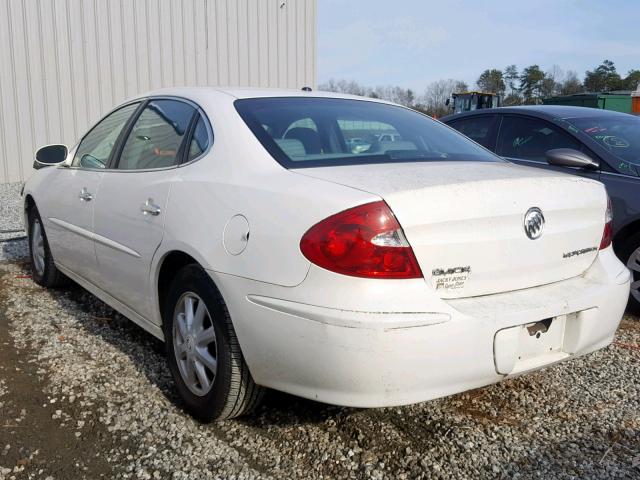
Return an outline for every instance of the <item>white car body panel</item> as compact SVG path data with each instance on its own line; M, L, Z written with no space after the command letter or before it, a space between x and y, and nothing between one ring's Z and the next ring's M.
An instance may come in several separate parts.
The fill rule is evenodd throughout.
M92 233L93 229L93 203L79 200L79 196L84 186L91 192L96 192L102 178L103 172L77 170L71 171L65 169L49 168L42 172L47 178L42 181L39 191L42 205L41 214L50 245L52 253L56 259L81 275L93 281L97 280L98 274L97 263Z
M176 175L176 168L141 173L134 171L105 171L100 187L100 194L95 201L94 232L101 237L110 239L114 244L108 245L102 242L95 242L96 255L100 273L99 284L107 293L120 300L146 319L152 317L155 309L155 305L148 293L151 288L149 277L152 260L163 238L165 214L171 187ZM159 207L162 212L156 216L144 213L141 209L147 201ZM139 179L142 174L146 177L144 183Z
M285 288L210 272L226 299L254 379L260 384L307 398L335 404L363 407L379 407L414 403L493 383L520 373L515 347L506 352L493 344L497 331L573 313L561 350L538 357L534 369L601 348L611 343L626 304L630 275L610 248L602 251L586 275L539 287L468 299L442 300L426 287L422 280L393 281L381 286L380 282L344 277L312 266L305 282L294 288ZM509 374L498 373L495 359L512 361L513 369ZM248 299L232 294L237 290L249 293ZM278 299L287 299L284 306Z
M501 163L432 162L286 170L271 157L234 109L235 98L292 96L309 97L306 91L186 88L164 90L147 95L186 98L204 110L214 132L213 145L203 157L192 163L156 171L87 171L63 166L38 170L25 185L25 192L40 209L56 263L63 272L159 338L163 338L158 279L164 260L175 251L189 255L207 271L225 299L245 358L256 383L325 402L364 407L397 405L430 399L487 384L606 346L613 338L627 301L630 279L628 270L616 259L611 247L561 259L563 253L600 245L607 197L602 184L575 177ZM393 209L421 266L425 279L391 280L357 278L333 273L311 264L300 252L300 239L312 225L340 211L382 199ZM525 325L551 318L563 333L549 339L549 353L519 359ZM460 288L437 289L432 269L471 265L471 275ZM546 235L534 242L524 236L521 216L534 205L547 215ZM95 195L89 211L76 197L90 177L94 179ZM150 197L162 209L159 216L143 215L139 207ZM89 232L83 236L53 220L58 219ZM80 253L90 261L93 253L94 268L81 266ZM313 97L362 98L313 92Z
M300 173L350 186L379 195L387 202L398 219L419 261L426 281L444 298L463 298L531 287L573 277L585 271L595 259L602 234L606 193L599 182L575 176L505 163L484 164L479 162L420 162L397 165L389 164L300 169ZM546 219L544 235L533 242L523 234L523 218L529 207L540 207ZM471 271L456 275L459 281L443 281L443 275L433 276L434 269L445 270L471 266ZM594 250L583 254L566 257L568 253L590 248Z
M185 241L184 231L190 231L189 243L202 259L204 268L286 286L294 286L303 281L310 265L299 250L299 240L310 226L328 216L349 206L380 199L376 196L314 179L306 179L284 169L271 158L238 115L230 101L216 103L205 97L200 104L206 111L215 132L215 140L208 159L178 169L178 178L174 184L168 209L164 244L177 245ZM251 241L241 255L229 255L225 249L223 238L224 227L233 216L240 214L248 219ZM199 220L208 217L210 223L204 224Z

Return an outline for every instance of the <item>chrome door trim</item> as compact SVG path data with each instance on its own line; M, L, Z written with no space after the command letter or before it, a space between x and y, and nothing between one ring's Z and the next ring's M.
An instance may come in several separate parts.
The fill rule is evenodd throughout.
M611 175L625 178L634 179L637 181L640 181L640 176L636 176L614 172L604 171L599 172L604 175ZM638 168L640 167L635 167Z
M94 233L93 235L96 242L127 254L136 258L140 258L142 256L138 252L126 246L100 235Z
M508 161L513 162L523 162L530 163L538 165L542 164L543 165L550 165L545 161L539 161L527 159L522 159L513 157L501 156L499 157L502 158Z
M48 220L52 223L56 225L74 233L85 238L92 240L94 239L94 234L90 231L60 219L53 217L49 217Z
M60 227L101 244L127 254L136 258L141 258L140 254L134 250L128 247L103 236L94 233L90 231L54 217L49 217L48 220Z

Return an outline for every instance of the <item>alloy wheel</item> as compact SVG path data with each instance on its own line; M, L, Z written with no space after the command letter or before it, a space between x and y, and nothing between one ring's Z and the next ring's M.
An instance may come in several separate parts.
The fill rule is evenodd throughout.
M174 312L173 339L174 352L180 374L188 389L197 396L205 396L213 387L217 370L217 346L215 330L208 310L203 300L196 294L192 292L186 292L179 298Z

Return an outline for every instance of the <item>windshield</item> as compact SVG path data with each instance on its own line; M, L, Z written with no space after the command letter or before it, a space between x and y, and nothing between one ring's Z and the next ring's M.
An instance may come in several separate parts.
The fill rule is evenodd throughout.
M629 115L619 115L614 116L608 116L566 119L568 122L581 131L588 135L624 163L617 165L623 170L629 170L627 162L635 166L640 166L640 118Z
M481 161L498 162L502 160L455 131L426 116L402 107L366 101L325 98L280 97L236 100L235 104L237 111L270 154L280 163L288 168L398 162L431 161Z

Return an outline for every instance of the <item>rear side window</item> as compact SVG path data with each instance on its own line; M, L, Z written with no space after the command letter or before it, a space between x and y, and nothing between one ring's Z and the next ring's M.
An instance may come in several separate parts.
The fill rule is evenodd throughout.
M506 157L544 162L546 161L546 152L552 149L561 148L582 149L581 143L556 126L542 119L517 116L504 116L500 130L497 146L497 154Z
M199 115L190 143L188 158L188 161L194 160L207 150L210 144L210 140L209 135L205 121L202 116Z
M131 116L139 106L139 103L135 103L123 107L113 112L100 121L81 141L76 151L72 165L76 167L91 168L97 168L101 169L106 167L113 149L123 128Z
M471 139L489 149L494 150L495 145L493 141L495 125L497 120L497 115L482 115L453 121L448 124Z
M378 163L443 161L501 161L497 157L471 142L467 138L426 116L406 108L371 101L312 97L280 97L276 98L257 98L236 100L235 107L254 134L270 154L286 168L293 168Z
M196 112L194 107L182 101L161 99L150 101L140 115L134 124L122 150L117 168L124 170L151 169L172 167L180 163L182 142L188 131L191 120Z

